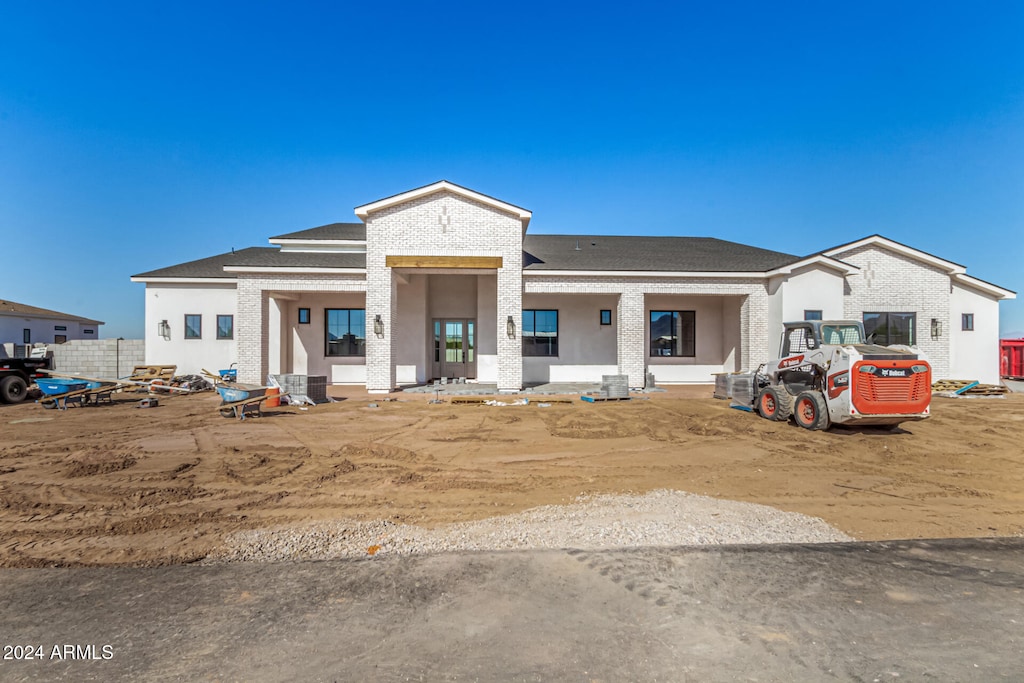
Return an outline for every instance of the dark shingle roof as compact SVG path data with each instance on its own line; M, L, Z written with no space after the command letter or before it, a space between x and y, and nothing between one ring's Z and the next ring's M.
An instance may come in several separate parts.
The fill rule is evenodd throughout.
M90 324L105 324L101 321L91 319L33 306L5 300L0 300L0 314L6 314L25 315L33 317L39 317L54 318Z
M685 237L550 235L527 235L524 239L524 268L531 270L655 271L686 272L762 272L797 261L800 257L712 238Z
M171 277L180 278L234 278L236 274L223 271L224 266L283 267L365 268L365 253L317 253L285 252L273 247L253 247L138 274L132 277L147 278Z
M334 223L296 232L271 237L271 241L283 239L329 240L347 240L364 241L366 237L366 227L364 223Z

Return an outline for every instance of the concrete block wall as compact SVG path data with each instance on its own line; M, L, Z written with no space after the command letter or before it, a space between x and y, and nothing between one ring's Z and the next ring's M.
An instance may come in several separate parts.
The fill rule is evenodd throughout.
M863 312L911 312L916 314L916 344L926 355L933 368L933 379L948 378L950 370L950 333L952 329L950 317L951 279L946 272L905 255L874 245L867 245L834 256L861 268L859 275L847 277L847 289L844 296L844 318L862 320ZM942 332L938 339L931 339L930 326L933 317L941 322Z
M518 330L522 315L522 224L519 217L451 191L445 190L382 209L367 216L367 326L371 326L375 316L381 314L384 330L382 337L367 333L367 388L372 391L388 391L396 386L393 327L397 310L396 287L391 270L386 265L386 255L451 256L501 256L503 265L498 271L497 333L498 389L520 389L522 384L521 339ZM517 334L510 339L505 332L505 322L509 315L516 321Z
M46 346L53 356L53 369L92 377L116 379L130 375L134 366L145 364L145 340L134 340L102 339L100 340L74 340L61 344L51 344Z

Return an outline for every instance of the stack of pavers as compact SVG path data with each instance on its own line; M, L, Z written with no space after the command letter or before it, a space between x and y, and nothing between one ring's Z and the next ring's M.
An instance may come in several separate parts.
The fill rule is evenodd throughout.
M601 396L607 398L629 398L628 375L602 375Z
M307 397L316 404L327 402L327 376L314 376L298 374L283 374L281 375L274 375L274 379L280 384L283 392L294 398Z

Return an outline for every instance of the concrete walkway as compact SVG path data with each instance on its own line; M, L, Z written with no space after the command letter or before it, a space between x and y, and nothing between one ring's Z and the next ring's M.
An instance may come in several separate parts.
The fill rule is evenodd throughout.
M794 546L646 549L602 552L558 551L369 558L353 561L114 569L1 570L0 631L7 654L7 646L37 646L42 659L0 660L0 680L507 681L1019 681L1024 667L1024 539L1005 539Z

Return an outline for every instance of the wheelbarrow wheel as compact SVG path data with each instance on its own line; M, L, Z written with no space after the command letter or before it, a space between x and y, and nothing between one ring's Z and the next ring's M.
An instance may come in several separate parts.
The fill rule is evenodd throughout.
M56 409L57 406L55 401L52 400L48 401L40 402L44 409Z
M229 408L219 410L221 416L226 418L230 418L234 417L234 409Z

